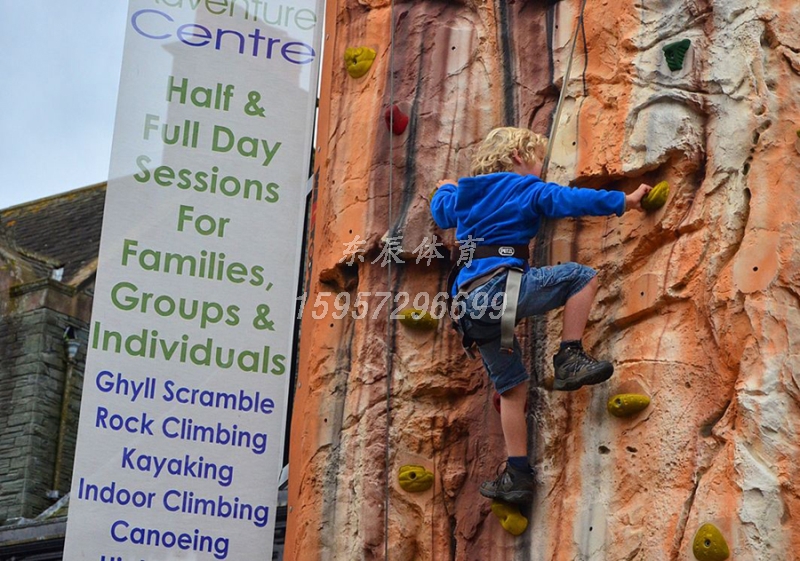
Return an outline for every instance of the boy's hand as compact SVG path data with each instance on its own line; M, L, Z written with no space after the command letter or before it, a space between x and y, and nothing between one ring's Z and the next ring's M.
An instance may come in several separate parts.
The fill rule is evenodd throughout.
M640 211L644 210L641 205L642 199L652 190L652 186L645 184L641 184L634 192L629 195L626 195L625 199L626 203L625 211L633 209Z
M432 200L435 194L441 186L448 184L457 185L458 181L454 179L444 179L439 182L434 190L433 189L429 195L428 201Z

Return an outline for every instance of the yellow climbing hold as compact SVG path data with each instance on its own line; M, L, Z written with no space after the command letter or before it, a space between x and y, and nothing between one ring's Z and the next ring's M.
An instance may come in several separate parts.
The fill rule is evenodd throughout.
M528 525L528 519L521 514L517 506L512 504L494 500L491 505L491 509L500 521L501 526L510 533L515 536L521 535L526 529Z
M707 523L700 527L695 536L693 542L693 553L696 559L700 561L723 561L729 558L730 553L727 543L719 529L712 524Z
M617 394L608 401L607 406L609 413L617 417L629 417L647 408L651 401L648 396L639 394Z
M667 181L662 181L655 186L641 201L642 208L648 211L656 210L662 207L666 202L669 195L669 185Z
M345 50L344 57L348 73L354 78L359 78L365 75L371 67L376 57L376 51L368 47L350 47Z
M401 323L407 327L419 330L433 330L437 328L438 324L438 320L432 315L426 311L414 308L408 308L398 313L398 318Z
M423 492L427 490L433 485L434 479L433 473L427 470L423 466L413 465L405 465L400 468L398 477L401 488L408 492Z

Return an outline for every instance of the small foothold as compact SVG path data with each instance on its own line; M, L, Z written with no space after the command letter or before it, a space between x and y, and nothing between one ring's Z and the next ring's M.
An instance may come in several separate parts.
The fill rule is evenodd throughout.
M433 485L434 479L433 473L427 470L423 466L413 465L405 465L400 468L398 477L401 488L408 492L423 492L429 489Z
M491 505L491 510L500 521L501 526L510 533L515 536L521 535L526 529L528 525L528 519L520 513L519 508L515 505L494 500Z
M431 314L423 310L413 308L409 308L402 311L398 314L398 318L401 323L407 327L419 330L435 330L438 326L438 320Z
M345 50L344 57L348 73L354 78L359 78L365 75L371 67L376 57L376 51L368 47L350 47Z
M409 117L401 111L397 105L394 105L386 109L384 116L387 128L391 130L393 134L398 136L404 134L409 122Z
M607 406L609 413L617 417L628 417L634 415L647 408L651 401L648 396L639 394L619 394L614 396L608 401Z
M700 561L722 561L727 560L730 554L728 546L722 534L718 528L712 524L706 523L699 528L693 540L693 553L696 559Z
M672 72L680 70L683 66L685 55L691 45L691 41L688 39L684 39L684 40L669 44L663 47L663 51L669 68Z
M662 181L655 186L641 201L641 205L644 210L651 211L660 209L666 202L670 191L668 182Z

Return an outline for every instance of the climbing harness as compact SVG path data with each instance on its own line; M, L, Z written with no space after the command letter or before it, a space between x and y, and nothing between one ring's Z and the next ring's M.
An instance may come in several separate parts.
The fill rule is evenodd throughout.
M513 352L514 328L516 324L517 307L523 269L516 267L500 267L494 271L476 278L459 287L456 297L450 301L449 308L454 327L461 336L463 348L470 358L475 358L472 349L475 344L480 345L488 341L473 338L468 334L454 314L454 307L459 298L464 298L473 289L483 285L496 276L506 272L506 284L500 323L501 331L501 349L509 353ZM514 257L527 262L529 258L529 249L527 245L480 245L475 247L472 260L493 257ZM458 263L452 268L448 278L447 289L448 295L452 294L452 290L459 272L462 267ZM470 321L480 324L484 323L481 319L470 317Z

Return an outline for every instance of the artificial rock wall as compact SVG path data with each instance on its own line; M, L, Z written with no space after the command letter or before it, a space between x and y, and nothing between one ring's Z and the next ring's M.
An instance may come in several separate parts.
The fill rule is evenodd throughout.
M581 2L336 0L328 2L317 167L307 285L310 294L303 319L290 455L290 489L287 558L299 560L693 560L692 541L699 526L713 522L727 541L732 559L766 561L800 559L800 413L798 199L800 168L800 5L791 0L588 0L547 179L567 184L632 191L641 182L669 181L672 190L666 207L653 213L548 222L534 242L535 265L575 260L598 268L601 287L585 338L586 348L615 362L616 374L609 383L563 395L546 391L552 353L559 339L560 313L522 323L516 331L525 348L533 380L529 397L530 455L539 481L527 531L517 538L504 531L477 487L492 476L505 455L499 421L480 361L466 358L445 320L432 332L410 330L388 316L403 297L374 315L378 300L371 295L365 319L310 312L317 301L334 306L335 295L384 292L433 295L444 289L449 259L415 262L414 249L434 234L451 249L454 233L438 231L427 212L427 195L441 178L466 174L473 147L495 125L517 125L548 134L580 10ZM634 417L621 420L606 413L607 399L625 391L649 395L652 405ZM418 464L435 474L433 488L419 494L403 491L396 480L400 466ZM352 79L344 65L347 47L372 47L377 58L364 76ZM388 131L383 112L393 104L410 118L401 135ZM663 48L688 38L691 43L678 69L669 69ZM382 267L381 253L391 239L400 240L404 262ZM351 266L340 262L356 237L366 242Z

